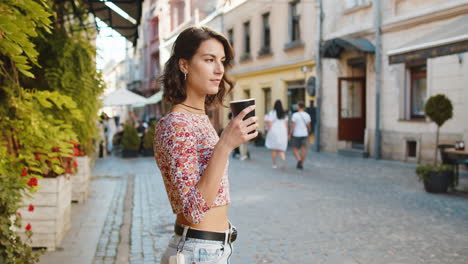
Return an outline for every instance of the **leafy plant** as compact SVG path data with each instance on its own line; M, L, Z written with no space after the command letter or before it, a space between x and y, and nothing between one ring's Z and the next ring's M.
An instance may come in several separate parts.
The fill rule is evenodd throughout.
M434 166L437 166L437 159L439 140L439 135L440 127L448 120L452 118L453 114L453 107L451 102L445 95L441 94L436 94L438 95L431 96L428 100L425 106L425 114L437 125L436 142L435 146L434 163L433 161Z
M50 33L51 15L47 0L2 0L0 4L0 263L11 264L23 263L28 264L38 263L41 252L35 252L18 236L14 227L21 228L22 217L17 211L22 205L23 196L30 197L38 189L37 180L41 178L40 171L41 166L34 161L35 153L29 147L26 141L22 140L23 136L29 135L31 140L36 139L39 143L41 138L35 138L36 134L27 134L36 129L41 120L37 119L39 113L32 112L34 103L28 95L23 93L19 80L20 75L31 77L35 76L30 72L32 63L37 65L37 52L31 38L38 36L40 29ZM33 233L29 223L26 227L26 234L29 240ZM20 120L17 116L23 116L29 111L30 116L25 120ZM27 165L29 161L32 165L30 171Z
M126 123L128 124L125 124L124 129L122 140L123 149L125 150L129 150L138 151L140 146L141 140L135 127L130 124Z
M51 15L47 0L25 0L21 1L11 0L3 0L0 4L0 53L3 57L0 61L0 75L14 81L18 75L18 72L29 77L35 77L29 70L32 64L38 65L37 60L38 52L30 38L38 36L38 31L41 29L46 32L50 32L51 26L51 21L49 18Z
M21 215L17 214L18 209L23 206L23 197L30 197L39 187L36 183L43 177L52 177L65 173L73 173L76 169L74 158L80 151L76 149L78 140L84 145L86 151L93 151L90 147L95 130L95 120L99 106L98 98L103 89L102 79L96 70L94 61L95 49L86 38L90 31L78 26L85 16L80 6L71 14L70 5L83 3L68 1L26 0L2 0L0 4L0 263L11 264L25 263L30 264L38 262L40 252L35 252L17 235L14 227L21 228ZM30 239L34 227L29 223L26 227L26 234Z
M37 87L42 90L57 91L72 98L76 103L78 107L87 118L72 123L73 129L77 135L80 149L87 155L90 155L94 150L93 138L97 137L98 131L96 125L99 110L101 103L98 99L103 92L105 86L101 74L97 71L94 58L96 57L96 49L92 44L83 30L67 30L66 27L54 28L53 34L48 36L47 39L41 38L34 39L40 54L38 60L42 67L33 67L31 70L36 76L41 77L34 80L23 79L22 82L24 87L28 89ZM62 8L69 8L64 1Z
M145 135L143 139L143 148L146 149L153 149L154 136L155 130L155 123L151 124L147 130Z
M14 158L8 152L5 146L0 144L0 233L0 263L11 264L22 263L29 264L38 263L41 252L34 252L18 235L15 229L20 229L22 225L22 216L17 212L21 205L23 196L31 196L39 187L27 185L33 177L21 172L21 167L19 167ZM25 232L29 241L33 234L31 224L28 229L30 229Z
M434 160L432 165L419 165L416 169L416 173L420 181L428 181L429 174L445 171L453 171L453 168L449 165L444 165L438 166L437 158L439 141L439 135L440 127L448 120L453 117L453 107L450 100L446 96L441 94L437 94L429 98L425 106L425 113L437 126L435 150Z
M416 173L418 176L418 180L420 181L424 181L428 179L429 174L433 173L434 172L448 171L452 171L452 167L449 165L443 165L436 167L429 165L418 165L416 169Z

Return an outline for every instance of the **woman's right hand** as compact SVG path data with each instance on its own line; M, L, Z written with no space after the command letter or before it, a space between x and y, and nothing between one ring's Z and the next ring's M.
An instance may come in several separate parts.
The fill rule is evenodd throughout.
M222 144L226 147L231 151L243 144L254 138L258 136L258 130L257 132L258 124L258 117L256 116L243 120L246 115L255 109L255 104L246 108L242 111L234 118L229 122L227 126L222 133L218 144ZM254 131L254 133L250 134L248 133Z

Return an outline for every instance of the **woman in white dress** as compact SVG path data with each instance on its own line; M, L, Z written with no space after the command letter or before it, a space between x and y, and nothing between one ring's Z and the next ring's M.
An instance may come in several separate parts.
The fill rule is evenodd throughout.
M268 133L267 133L265 146L272 151L273 168L277 168L277 164L276 162L278 153L282 161L282 168L284 169L286 165L285 154L287 147L288 133L287 135L288 118L287 114L283 109L282 104L280 100L276 100L274 105L274 109L268 113L265 117L265 122Z

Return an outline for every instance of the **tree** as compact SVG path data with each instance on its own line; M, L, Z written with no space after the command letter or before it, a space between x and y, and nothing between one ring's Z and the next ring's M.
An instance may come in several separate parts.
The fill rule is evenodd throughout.
M425 114L437 125L436 142L435 147L434 162L434 166L437 166L437 159L439 140L439 135L440 127L448 120L452 118L453 114L453 107L451 102L445 95L441 94L436 94L438 95L431 96L428 100L425 106Z

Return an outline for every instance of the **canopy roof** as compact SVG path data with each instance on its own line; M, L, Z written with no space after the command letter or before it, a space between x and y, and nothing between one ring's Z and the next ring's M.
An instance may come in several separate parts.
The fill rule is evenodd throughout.
M463 15L450 23L408 43L397 49L391 50L387 53L389 56L389 63L400 63L420 60L435 57L466 52L468 51L468 15Z
M140 23L142 10L142 4L143 0L109 0L105 1L97 0L85 0L88 4L90 12L100 19L110 27L114 29L131 42L135 45L138 37L138 27ZM106 5L106 2L110 2L118 7L128 15L131 19L129 20L121 15L113 9ZM133 19L133 21L129 21Z
M325 42L323 46L323 57L328 58L339 58L341 54L344 50L349 50L358 52L362 52L375 53L375 47L369 40L360 38L335 38Z

